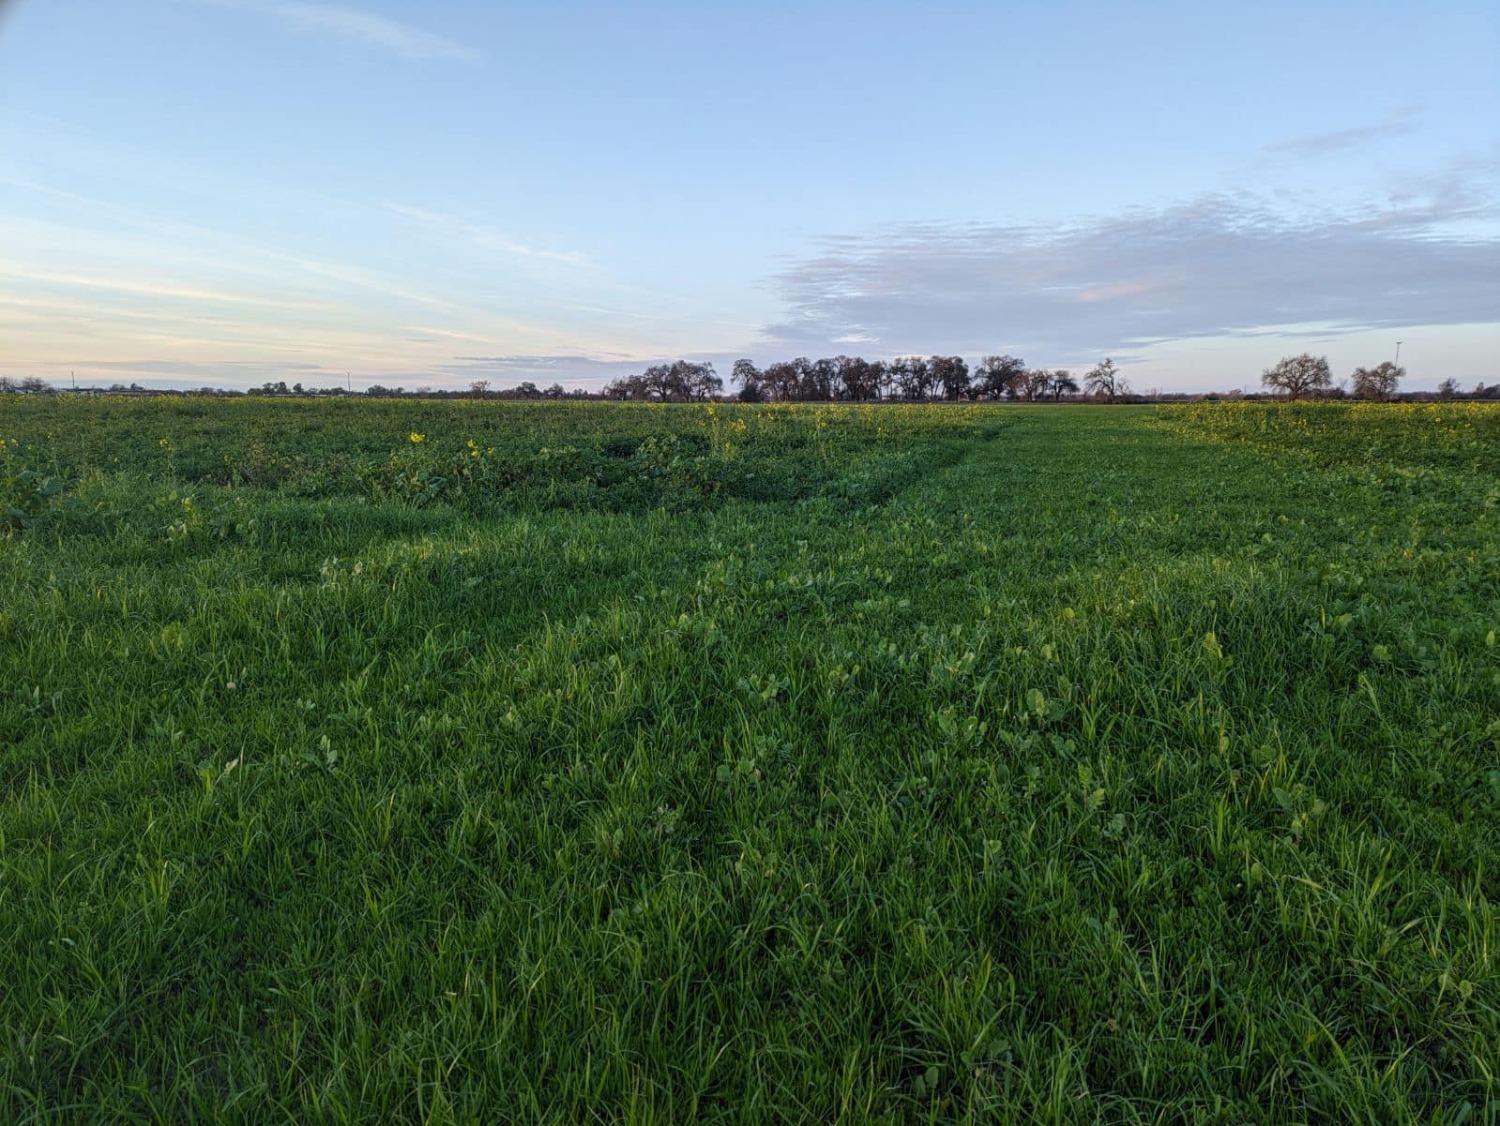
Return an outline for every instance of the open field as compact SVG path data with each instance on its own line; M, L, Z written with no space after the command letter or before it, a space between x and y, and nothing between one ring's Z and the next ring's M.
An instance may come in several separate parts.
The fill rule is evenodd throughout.
M0 1119L168 1118L447 1120L744 1117L1140 1119L1485 1118L1500 1098L1500 408L1205 404L1183 408L771 407L6 398L0 409L0 995Z

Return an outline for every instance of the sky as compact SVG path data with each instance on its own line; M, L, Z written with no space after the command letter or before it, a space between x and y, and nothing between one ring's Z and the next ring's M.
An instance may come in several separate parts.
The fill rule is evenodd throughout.
M1500 380L1500 5L1492 3L990 3L478 2L474 0L0 0L0 374L93 384L453 387L527 380L587 388L665 358L771 361L800 355L1015 354L1037 366L1084 369L1112 355L1138 390L1250 389L1282 354L1325 353L1337 377L1400 353L1412 388Z

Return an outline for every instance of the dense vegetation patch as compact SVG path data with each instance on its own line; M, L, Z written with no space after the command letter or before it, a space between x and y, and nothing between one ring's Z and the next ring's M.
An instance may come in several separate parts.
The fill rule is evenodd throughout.
M2 1117L492 1118L1013 1116L1138 1118L1483 1117L1497 1095L1496 874L1500 853L1500 549L1497 414L1478 407L1034 408L35 400L0 404L0 1013Z

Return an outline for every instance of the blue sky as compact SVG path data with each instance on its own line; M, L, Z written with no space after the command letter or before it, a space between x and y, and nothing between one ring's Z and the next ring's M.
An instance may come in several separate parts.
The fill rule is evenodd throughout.
M441 386L534 379L586 387L661 357L770 360L794 355L1013 352L1038 365L1084 367L1110 353L1140 389L1253 387L1261 369L1289 350L1328 353L1338 374L1403 349L1413 386L1500 379L1500 17L1495 4L582 4L253 0L0 0L0 373L85 382L246 385L270 379Z

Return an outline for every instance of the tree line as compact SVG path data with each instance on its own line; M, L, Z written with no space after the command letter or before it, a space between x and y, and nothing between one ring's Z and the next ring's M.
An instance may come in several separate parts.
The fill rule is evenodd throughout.
M1034 401L1085 398L1113 403L1134 396L1111 358L1106 358L1078 379L1068 370L1031 367L1017 356L987 355L972 368L959 355L905 356L882 362L842 355L813 360L804 357L777 362L762 368L745 358L734 362L731 378L740 400L748 402L908 401ZM1316 397L1395 398L1406 370L1390 361L1352 372L1349 391L1334 386L1327 358L1304 353L1284 358L1262 374L1262 384L1272 392L1293 399ZM612 381L601 391L604 398L667 402L704 400L721 397L723 382L711 364L680 360ZM1461 393L1455 380L1447 379L1439 386L1438 397L1457 398ZM1472 397L1494 397L1482 383L1473 390Z
M724 382L711 363L683 360L653 365L638 373L613 380L598 391L565 388L558 382L544 388L531 381L497 389L487 380L476 380L463 389L402 388L375 384L357 391L338 386L312 387L275 380L243 391L206 387L188 390L148 388L135 384L77 389L77 394L267 396L273 397L482 398L521 400L604 399L661 402L689 402L733 398L746 402L804 402L1053 401L1142 402L1254 397L1240 391L1200 393L1134 392L1108 357L1077 379L1066 369L1033 368L1013 355L986 356L972 367L959 356L908 356L880 362L842 355L818 360L799 358L759 367L746 358L734 362L730 380L736 389L726 396ZM1346 386L1335 386L1327 358L1306 353L1287 357L1262 373L1261 382L1270 394L1291 399L1457 399L1500 400L1500 385L1479 383L1465 393L1454 378L1443 379L1436 392L1400 392L1406 369L1390 361L1353 370ZM51 395L59 392L43 379L0 377L0 394Z
M1106 359L1083 376L1082 384L1068 370L1031 368L1022 360L1011 355L987 356L972 368L961 356L905 356L882 362L844 355L814 360L803 357L759 367L747 358L735 361L730 378L743 402L909 401L1056 400L1081 394L1114 401L1130 391L1112 360ZM720 397L724 385L711 364L680 360L673 363L654 365L641 373L614 380L602 389L604 398L666 402L705 400Z

